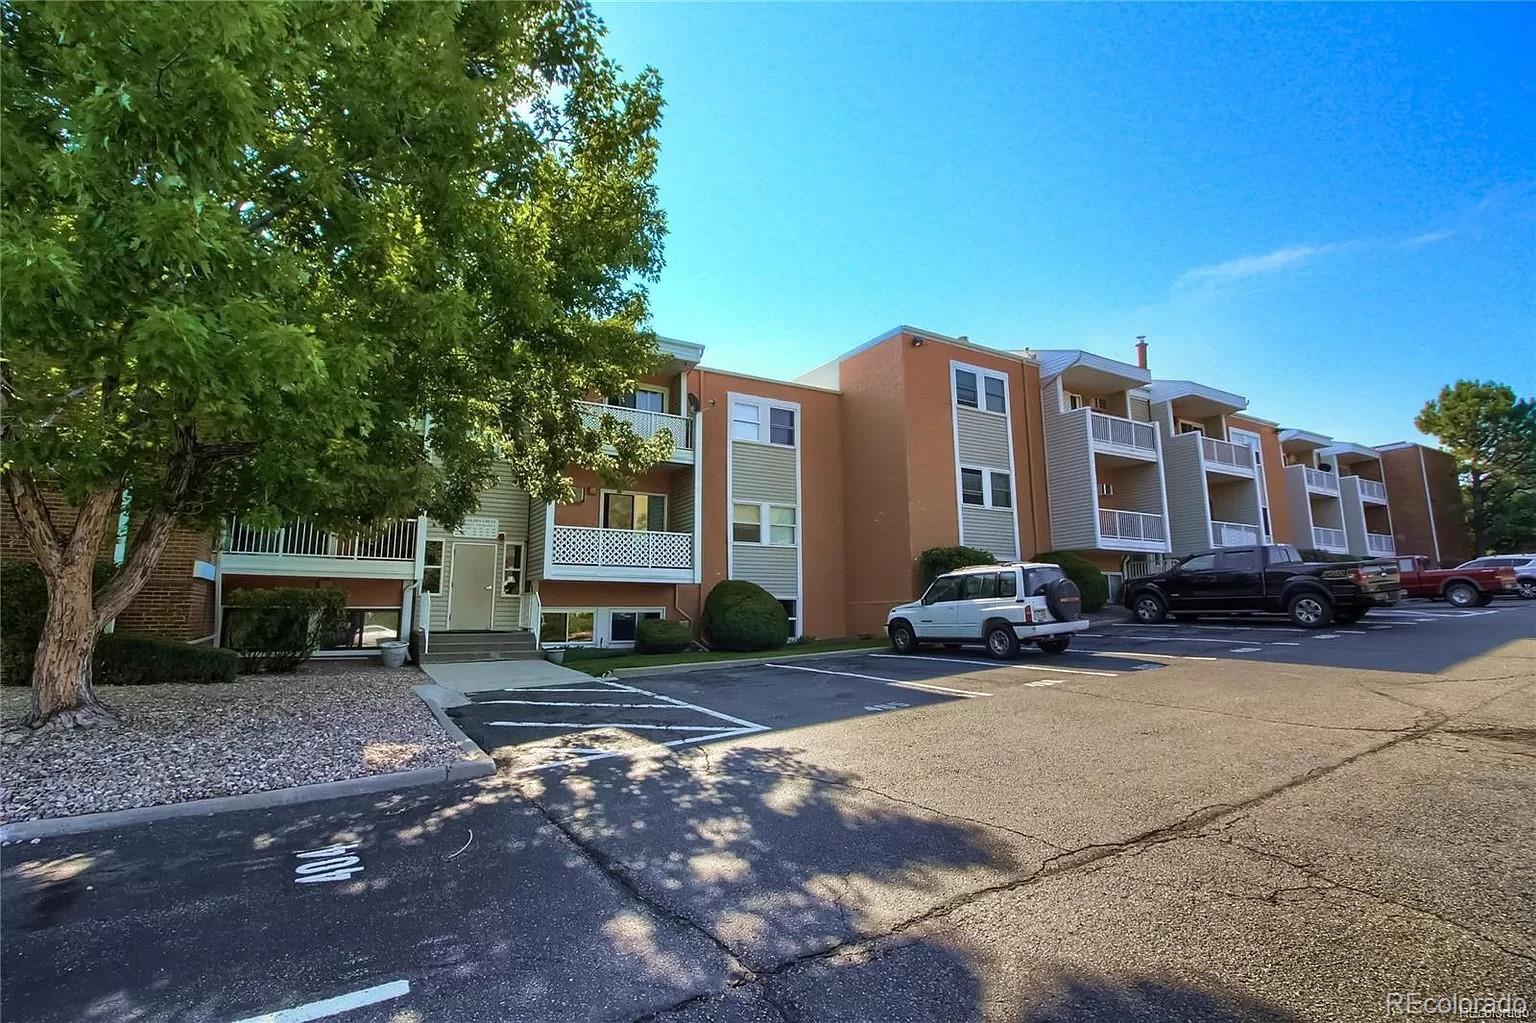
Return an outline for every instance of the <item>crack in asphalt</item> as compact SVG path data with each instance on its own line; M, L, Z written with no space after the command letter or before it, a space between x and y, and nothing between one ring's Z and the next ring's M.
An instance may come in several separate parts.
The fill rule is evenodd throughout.
M1254 722L1321 730L1359 732L1375 734L1394 734L1408 732L1422 726L1423 716L1416 723L1396 728L1381 728L1358 726L1320 724L1242 714L1234 712L1118 696L1074 688L1070 686L1058 686L1049 691L1056 693L1068 693L1111 702L1131 704L1226 717ZM1423 711L1427 708L1415 708Z

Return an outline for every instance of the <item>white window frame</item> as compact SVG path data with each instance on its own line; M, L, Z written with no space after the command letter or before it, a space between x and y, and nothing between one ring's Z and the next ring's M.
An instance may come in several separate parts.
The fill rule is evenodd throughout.
M975 504L964 501L963 481L957 478L962 508L988 509L1014 512L1017 505L1017 491L1013 473L1006 469L967 464L962 464L958 467L960 472L968 470L981 473L983 503ZM1006 505L993 504L993 491L992 487L993 477L999 475L1006 476L1009 480L1009 497L1012 504Z
M731 419L730 439L734 442L759 444L784 449L796 449L800 447L804 424L800 406L796 403L778 401L754 396L749 397L733 395L730 399ZM789 413L793 418L794 443L788 444L772 441L772 412L776 410ZM737 408L752 408L756 416L756 435L751 437L739 436L736 429L738 423Z
M632 525L626 529L622 527L609 527L606 523L606 505L609 497L616 495L637 498L646 498L657 497L663 500L663 524L669 521L670 511L670 495L664 493L611 489L603 489L599 496L598 515L600 528L624 531L667 532L666 528L659 530L652 528L638 530ZM631 523L635 521L632 514Z
M791 603L795 606L795 612L792 616L786 611L790 628L790 635L797 638L801 636L800 623L801 602L798 597L775 597L782 604L786 602Z
M516 597L521 596L526 578L527 560L526 543L506 539L502 545L502 559L501 563L502 575L500 595L504 597ZM507 555L513 550L518 551L517 565L516 569L507 569ZM506 589L509 575L515 575L516 584L510 592Z
M445 539L432 538L424 541L423 556L422 593L434 597L441 597L447 592L448 544ZM441 549L438 564L434 566L425 562L425 550L435 543L439 545ZM425 579L427 571L434 568L438 571L438 589L428 589Z
M602 626L600 631L596 619L594 621L594 643L605 648L629 649L635 647L635 640L617 640L612 637L612 619L615 614L635 614L637 631L642 615L654 614L664 621L667 617L665 608L657 606L636 607L624 606L610 606L599 609Z
M1205 425L1201 422L1180 418L1176 418L1175 423L1175 432L1179 434L1190 433L1197 433L1204 437L1208 436Z
M644 383L637 383L630 391L635 392L647 392L661 395L661 409L658 411L662 414L668 414L668 404L669 392L667 388L659 385ZM610 396L605 403L612 407L628 408L627 406L615 405L614 396ZM647 409L632 409L634 411L651 412Z
M541 607L537 631L540 648L566 648L598 645L599 624L602 620L600 613L603 609L595 607ZM589 613L593 614L593 633L591 642L570 642L568 620L566 631L567 640L547 642L542 637L542 619L543 615L562 614L568 616L574 613Z
M1010 400L1007 374L959 362L951 362L950 374L952 394L952 404L956 407L994 416L1007 417L1009 413ZM977 405L964 404L960 400L956 375L961 372L971 373L977 380ZM986 382L989 378L1001 383L1004 408L997 410L987 408Z
M801 525L798 505L779 502L731 501L731 543L780 549L792 549L800 547ZM756 507L759 513L759 539L756 541L736 539L734 530L735 521L735 511L737 507ZM793 544L771 543L772 527L771 514L773 509L788 510L794 514L795 520L793 526L795 538Z
M1067 407L1067 411L1075 411L1084 407L1088 407L1089 403L1083 394L1071 391L1065 391L1065 396Z

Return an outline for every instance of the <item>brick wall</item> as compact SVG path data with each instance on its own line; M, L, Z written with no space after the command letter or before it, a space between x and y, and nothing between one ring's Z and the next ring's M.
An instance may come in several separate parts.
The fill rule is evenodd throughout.
M1456 565L1472 556L1470 539L1466 530L1461 490L1453 457L1441 451L1416 444L1380 450L1381 462L1388 491L1391 522L1398 553L1428 556L1441 564Z
M125 631L146 632L187 640L205 637L213 631L214 583L193 577L194 561L212 561L212 539L194 531L178 529L173 533L159 564L144 587L118 620L117 627ZM32 561L32 555L7 502L0 502L0 559ZM47 503L55 527L64 533L73 529L76 514L62 499L48 494ZM115 550L118 515L112 515L104 529L98 549L100 559L110 560Z

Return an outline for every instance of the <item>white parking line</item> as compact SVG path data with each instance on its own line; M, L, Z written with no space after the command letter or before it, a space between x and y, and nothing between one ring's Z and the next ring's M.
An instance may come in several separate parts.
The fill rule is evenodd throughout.
M918 654L914 655L886 654L875 653L868 655L872 657L969 664L995 668L1006 668L1072 674L1076 674L1111 677L1116 677L1118 673L1050 666L1040 666L1025 664L1015 661L986 661Z
M1248 646L1244 647L1234 648L1229 651L1231 653L1245 653L1260 652L1261 647L1253 646Z
M1123 651L1085 650L1080 652L1090 656L1103 657L1119 657L1136 659L1153 658L1164 660L1173 659L1204 661L1218 661L1218 657L1198 655L1179 655L1150 651Z
M892 679L858 673L828 670L795 665L767 663L763 667L769 667L828 675L846 676L880 683L889 686L930 691L945 695L953 695L968 698L989 696L993 694L949 687L912 680Z
M406 980L396 980L384 984L317 1001L240 1020L235 1023L303 1023L335 1015L365 1006L400 997L409 993L410 985Z
M624 703L516 700L477 700L474 705L516 705L562 707L576 707L673 709L671 704L663 703Z
M1144 628L1189 629L1220 631L1253 631L1257 629L1265 631L1284 632L1303 632L1302 628L1273 625L1261 621L1253 625L1199 625L1183 623L1152 623L1118 622L1114 625L1121 627Z

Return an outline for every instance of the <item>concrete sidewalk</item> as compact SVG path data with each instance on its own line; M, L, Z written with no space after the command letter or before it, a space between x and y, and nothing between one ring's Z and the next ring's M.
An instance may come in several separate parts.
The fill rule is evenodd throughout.
M459 693L538 687L591 681L590 675L541 659L526 660L431 663L422 666L422 670L436 684Z

